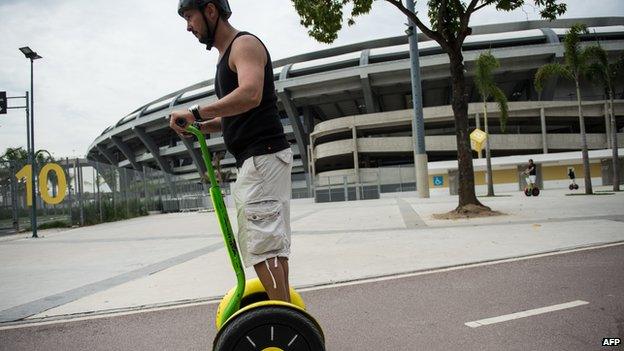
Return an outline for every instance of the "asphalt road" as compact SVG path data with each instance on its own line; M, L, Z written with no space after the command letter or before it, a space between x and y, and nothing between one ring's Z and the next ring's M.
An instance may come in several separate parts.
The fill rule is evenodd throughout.
M580 350L620 350L623 346L607 348L601 347L603 338L624 337L624 245L609 247L411 276L302 292L309 310L323 326L329 351L367 350ZM142 313L0 330L0 350L209 350L215 333L213 322L216 304L204 304ZM473 328L464 323L565 303L582 300L588 304Z

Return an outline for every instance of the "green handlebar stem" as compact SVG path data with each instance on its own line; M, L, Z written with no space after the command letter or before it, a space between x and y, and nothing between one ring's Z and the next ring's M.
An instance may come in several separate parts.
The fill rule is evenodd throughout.
M241 260L229 219L226 206L225 206L220 188L215 175L214 169L212 165L211 156L207 146L205 137L201 131L193 125L188 125L185 130L194 135L198 140L210 183L210 194L212 201L218 220L228 254L237 279L237 285L233 297L223 311L223 321L229 319L240 307L240 302L245 289L245 275Z

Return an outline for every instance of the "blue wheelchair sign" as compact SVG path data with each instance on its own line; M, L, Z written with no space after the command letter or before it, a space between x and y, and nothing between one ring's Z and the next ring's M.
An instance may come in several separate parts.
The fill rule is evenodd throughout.
M444 177L442 176L433 176L433 182L434 186L439 187L443 186L444 184Z

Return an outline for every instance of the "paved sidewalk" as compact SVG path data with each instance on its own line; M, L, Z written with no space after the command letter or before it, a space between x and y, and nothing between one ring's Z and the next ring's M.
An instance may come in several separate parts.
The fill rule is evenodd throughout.
M431 215L454 209L457 197L438 197L424 200L408 196L355 202L315 204L308 200L297 200L292 203L293 253L291 260L291 283L298 288L420 270L528 255L577 247L624 241L624 193L596 196L566 196L567 190L546 191L538 198L528 198L518 192L494 198L479 198L487 205L508 215L467 220L434 220ZM22 319L85 313L198 300L219 299L235 282L221 239L217 221L213 213L183 213L151 216L64 231L43 231L45 238L34 240L21 236L0 238L0 323Z

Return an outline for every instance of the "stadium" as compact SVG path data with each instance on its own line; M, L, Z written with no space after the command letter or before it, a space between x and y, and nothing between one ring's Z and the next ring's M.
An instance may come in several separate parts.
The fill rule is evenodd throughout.
M377 197L383 192L414 190L413 143L411 133L413 116L411 91L409 49L406 35L362 42L303 54L274 61L274 77L281 119L295 155L292 177L294 197L315 197L319 201ZM474 33L465 40L464 49L471 130L482 126L482 103L473 81L474 64L479 54L488 49L501 63L494 79L508 97L510 115L505 132L500 129L497 106L493 103L488 107L495 185L501 189L517 189L522 180L517 169L531 156L540 164L543 175L539 181L542 186L560 186L566 183L566 169L573 166L581 176L579 123L574 82L551 78L540 95L533 86L534 73L544 64L563 61L563 37L574 23L582 22L589 27L590 34L582 37L584 44L599 43L614 61L624 50L624 17L608 17L508 23L472 27ZM168 173L171 182L200 180L203 172L198 144L179 138L168 126L168 114L174 110L185 109L194 104L206 104L216 100L212 78L144 104L104 130L93 142L88 151L88 159L137 170L147 167ZM434 41L420 34L419 40L426 141L431 187L453 194L457 176L456 147L452 108L448 57ZM583 80L581 87L592 176L597 185L609 183L610 129L604 89ZM624 115L624 84L619 83L615 92L615 116ZM225 152L222 135L216 133L208 136L208 145L212 152ZM485 185L484 161L474 152L477 187ZM230 182L236 173L234 158L226 152L220 163L222 171L231 173ZM621 117L617 123L618 133L624 126ZM624 135L619 134L619 145L623 145Z

